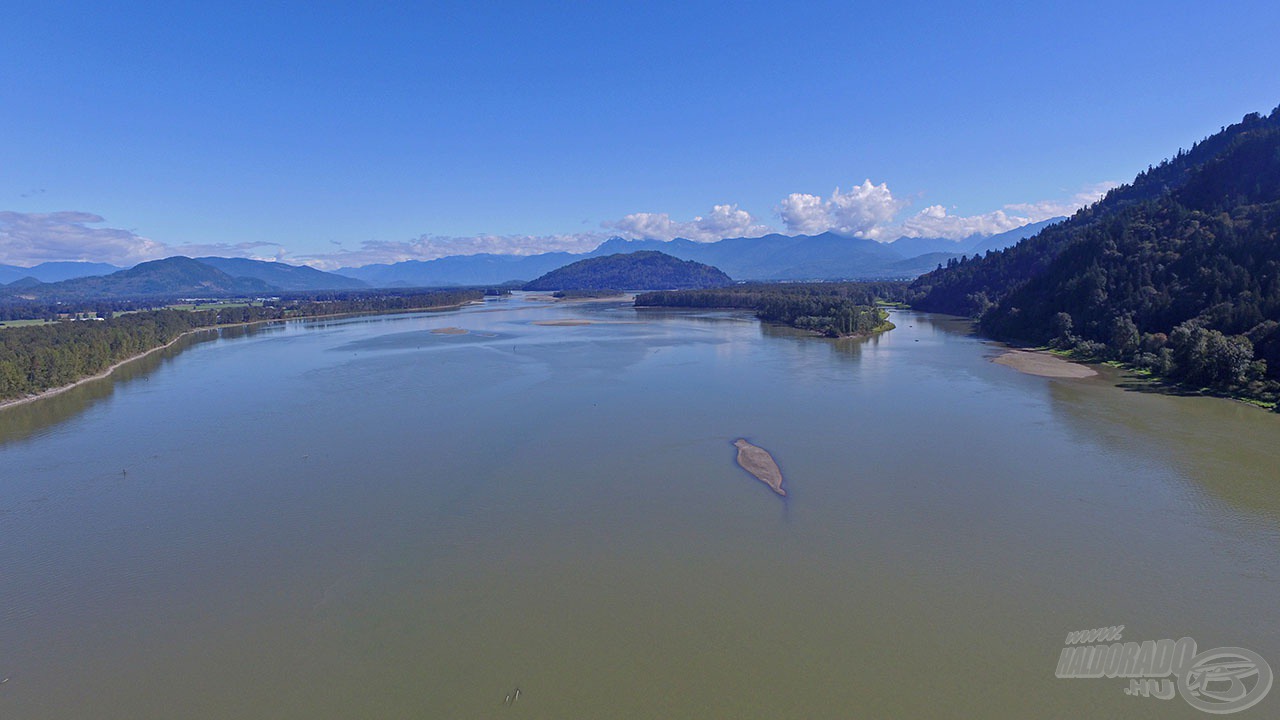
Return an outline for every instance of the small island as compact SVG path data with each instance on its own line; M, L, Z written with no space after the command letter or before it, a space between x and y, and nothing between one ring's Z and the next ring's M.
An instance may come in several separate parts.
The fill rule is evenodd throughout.
M880 304L900 301L905 288L903 283L835 282L831 283L752 283L723 288L642 293L636 297L635 307L674 307L720 309L751 309L761 321L783 324L830 338L859 337L872 335L894 329L888 313Z
M740 466L769 487L777 494L785 497L787 493L782 487L783 477L780 468L767 450L755 445L744 439L740 438L733 443L738 450L737 461Z

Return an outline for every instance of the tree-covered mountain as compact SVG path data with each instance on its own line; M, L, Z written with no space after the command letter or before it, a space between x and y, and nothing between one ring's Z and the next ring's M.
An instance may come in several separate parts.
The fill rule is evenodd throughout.
M358 289L369 286L362 281L304 266L294 266L283 263L239 258L208 257L198 259L176 256L167 259L142 263L126 270L118 270L108 275L77 277L69 280L42 283L31 280L22 280L0 287L0 302L52 302L94 299L194 296L225 296L285 292ZM57 274L58 267L48 271Z
M197 261L222 271L235 278L253 278L261 280L276 289L288 291L356 289L370 287L364 281L332 273L327 273L311 267L290 265L282 262L264 261L242 258L200 257Z
M640 289L677 289L721 287L732 283L731 278L717 268L700 263L683 260L655 251L640 251L631 253L622 253L582 260L552 271L525 285L523 289L540 291L557 290Z
M103 276L83 277L64 281L17 288L10 286L0 288L0 300L41 301L80 299L188 295L217 296L268 293L274 289L265 282L254 278L235 278L220 270L190 258L176 256L170 258L142 263L131 268Z
M1280 110L1265 117L1255 113L1137 176L1133 182L1110 191L1104 199L1012 248L969 261L951 261L947 268L922 276L913 285L913 305L922 309L980 317L981 328L994 337L1052 344L1096 356L1118 359L1184 383L1274 399L1280 385Z

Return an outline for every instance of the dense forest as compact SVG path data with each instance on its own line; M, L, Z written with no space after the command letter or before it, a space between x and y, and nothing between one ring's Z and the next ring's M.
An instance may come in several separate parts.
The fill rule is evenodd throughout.
M622 253L578 261L552 271L525 285L524 290L546 291L551 290L653 289L676 289L720 287L731 284L732 280L717 268L697 262L682 260L657 251L640 251L631 253Z
M639 307L675 307L747 309L755 311L757 317L764 321L780 323L832 337L863 335L891 329L887 312L875 306L877 302L898 302L906 296L906 283L882 282L866 283L838 282L834 283L802 283L746 284L716 289L652 292L638 295L634 304Z
M1138 176L1133 183L1112 190L1103 200L1010 249L950 264L913 282L910 301L917 308L978 317L982 331L997 338L1049 345L1090 358L1116 360L1182 384L1274 402L1280 395L1280 110L1264 117L1256 113Z
M187 331L232 324L366 312L388 312L451 306L483 298L483 290L452 290L399 295L348 293L333 293L347 298L310 299L274 302L258 306L232 306L196 311L167 309L127 312L108 319L65 321L42 325L0 328L0 403L65 385L102 372L117 362L163 346Z

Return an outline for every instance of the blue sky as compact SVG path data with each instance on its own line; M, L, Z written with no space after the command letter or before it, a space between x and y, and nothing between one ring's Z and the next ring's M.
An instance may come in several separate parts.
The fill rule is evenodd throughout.
M1274 3L796 3L548 4L521 3L287 4L10 3L0 24L0 262L28 265L46 258L103 260L125 264L174 252L272 256L330 266L489 250L584 249L608 234L695 237L830 229L885 240L905 234L988 232L1072 206L1249 113L1280 105L1280 6Z

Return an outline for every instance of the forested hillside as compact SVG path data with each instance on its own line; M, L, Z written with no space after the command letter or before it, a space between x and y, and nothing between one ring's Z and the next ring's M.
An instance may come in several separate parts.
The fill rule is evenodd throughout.
M697 262L683 260L655 251L641 251L630 253L622 253L578 261L550 272L524 286L524 290L671 289L719 287L730 284L733 280L717 268Z
M1280 381L1280 110L1264 117L1255 113L1114 190L1096 204L1008 250L949 265L919 278L912 286L912 303L921 309L977 316L983 330L994 337L1046 344L1092 356L1120 360L1181 383L1275 400Z

